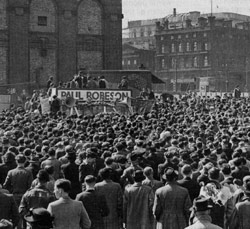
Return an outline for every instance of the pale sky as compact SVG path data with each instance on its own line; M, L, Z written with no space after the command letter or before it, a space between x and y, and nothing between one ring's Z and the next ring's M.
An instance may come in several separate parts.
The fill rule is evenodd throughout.
M174 8L176 8L177 13L185 13L191 11L199 11L202 13L211 13L211 1L213 6L213 12L230 12L242 14L250 16L250 0L126 0L122 0L124 17L123 22L123 27L127 27L127 22L133 20L139 20L159 18L165 17L167 15L172 14Z

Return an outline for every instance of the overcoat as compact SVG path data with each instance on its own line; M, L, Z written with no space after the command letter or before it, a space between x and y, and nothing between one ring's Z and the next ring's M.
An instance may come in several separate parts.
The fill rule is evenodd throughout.
M156 190L154 203L153 212L156 218L157 222L157 229L182 229L186 227L188 221L190 209L192 205L190 199L187 189L180 186L175 182L168 182L165 186L160 188Z

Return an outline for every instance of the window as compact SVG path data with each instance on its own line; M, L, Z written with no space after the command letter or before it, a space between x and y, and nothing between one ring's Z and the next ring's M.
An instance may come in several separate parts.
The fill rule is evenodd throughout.
M144 37L144 29L142 27L140 31L140 36L143 37Z
M208 48L208 43L204 43L204 50L206 50L207 52Z
M184 67L184 58L180 58L179 62L179 66L182 70Z
M183 51L182 44L181 42L179 45L179 52L182 52Z
M187 33L185 37L188 38L189 38L189 35Z
M171 37L171 40L175 39L174 38L173 34Z
M130 65L130 60L128 60L127 64Z
M165 53L165 47L166 46L162 45L161 50L162 53Z
M205 37L207 37L207 33L205 31L203 35Z
M152 34L151 28L149 26L148 31L148 36L151 36Z
M194 42L193 46L193 50L196 51L198 50L197 43L198 42Z
M207 67L208 65L208 57L206 55L204 58L204 67Z
M122 60L122 65L124 65L124 60Z
M165 68L165 59L162 59L161 62L161 67L164 68Z
M136 38L136 30L134 28L133 33L133 37Z
M47 26L47 17L45 16L38 16L38 26Z
M161 36L161 40L164 40L164 38L165 37Z
M188 41L186 45L186 50L187 52L191 51L190 48L190 43Z
M196 33L193 33L193 38L196 38Z
M190 67L189 62L189 58L185 58L184 62L185 61L184 63L185 67L185 68L189 68Z
M135 58L134 63L135 66L137 64L137 60Z
M194 57L193 60L193 67L198 67L197 57Z
M181 35L178 35L178 39L181 39Z
M176 60L177 59L173 58L171 60L171 67L174 68L176 67Z
M171 52L174 53L175 51L175 45L173 44L171 44Z

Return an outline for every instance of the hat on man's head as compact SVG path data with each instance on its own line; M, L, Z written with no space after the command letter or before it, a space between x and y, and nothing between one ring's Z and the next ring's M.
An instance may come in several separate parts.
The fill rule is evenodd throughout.
M32 224L33 223L41 225L47 225L52 227L52 222L54 218L52 217L48 211L44 208L34 208L36 209L31 209L29 213L23 217L28 222Z
M195 198L193 202L193 208L192 206L191 210L195 210L196 212L199 211L205 211L211 209L213 207L209 202L209 198L208 198L201 196L196 198Z

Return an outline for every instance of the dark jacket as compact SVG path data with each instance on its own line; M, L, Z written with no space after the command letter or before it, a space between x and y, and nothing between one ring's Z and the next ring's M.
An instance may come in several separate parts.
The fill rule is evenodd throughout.
M8 194L6 194L0 193L0 220L3 219L11 220L14 226L16 226L18 223L20 218L18 212L17 204L16 204L14 199L12 195Z
M91 229L102 229L104 228L104 224L103 217L108 216L109 212L109 211L105 197L106 196L101 196L97 195L95 190L87 190L77 195L76 200L81 201L83 204L88 214L91 221Z
M183 187L187 189L188 190L191 201L192 203L194 199L199 196L200 188L199 184L193 180L189 177L186 177L181 180L177 181L178 184Z

